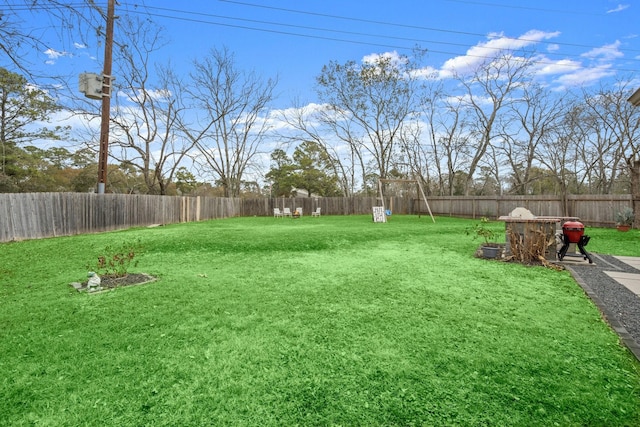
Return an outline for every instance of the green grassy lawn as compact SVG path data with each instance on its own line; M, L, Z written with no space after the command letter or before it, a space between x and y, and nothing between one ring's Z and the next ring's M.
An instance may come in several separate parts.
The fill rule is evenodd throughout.
M463 230L475 222L460 219L393 216L388 224L373 224L369 216L288 219L242 218L4 244L0 245L0 425L85 426L199 425L280 426L303 425L425 425L640 426L640 366L602 319L597 309L567 272L474 258L477 245ZM85 279L88 265L109 246L139 241L143 248L130 271L156 275L158 282L92 295L76 292L68 283ZM588 229L590 251L640 256L637 231L622 234L614 230Z

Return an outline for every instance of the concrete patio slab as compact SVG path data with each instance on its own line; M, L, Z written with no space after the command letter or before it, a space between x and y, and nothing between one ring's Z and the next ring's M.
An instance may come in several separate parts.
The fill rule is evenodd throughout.
M640 274L626 273L622 272L604 271L604 273L626 287L634 293L640 296Z
M618 256L613 257L635 268L640 271L640 257L639 257Z

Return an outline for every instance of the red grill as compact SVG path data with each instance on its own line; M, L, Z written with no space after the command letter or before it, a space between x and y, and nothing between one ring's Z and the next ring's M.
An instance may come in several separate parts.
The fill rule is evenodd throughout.
M584 226L581 222L575 221L567 221L562 225L563 233L563 246L557 253L559 261L562 261L566 254L570 244L576 244L582 256L591 263L593 262L589 254L584 247L588 244L590 237L584 234Z
M581 238L584 234L584 226L581 222L575 221L569 221L564 223L562 227L564 236L565 235L570 243L575 243L575 244L579 243Z

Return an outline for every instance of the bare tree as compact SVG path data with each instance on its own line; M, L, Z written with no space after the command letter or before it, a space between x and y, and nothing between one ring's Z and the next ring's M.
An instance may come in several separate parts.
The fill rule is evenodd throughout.
M562 115L563 105L561 98L553 97L545 88L538 84L523 84L521 102L510 104L510 120L502 121L500 130L501 142L498 147L510 169L511 178L513 185L512 192L521 195L529 194L530 187L534 178L531 173L536 159L539 147L543 141L547 141L554 135L553 131Z
M167 188L177 169L193 147L194 143L178 136L178 121L183 112L182 99L182 84L169 65L155 67L152 61L154 53L164 46L160 29L149 21L123 17L121 24L128 43L120 49L118 62L121 67L117 84L119 95L116 99L118 103L111 117L111 121L115 128L113 134L110 155L115 159L134 168L143 177L148 194L167 194Z
M375 166L375 173L381 178L385 178L390 170L394 159L397 154L405 126L410 126L409 121L414 118L418 108L418 95L415 89L417 78L413 72L413 64L406 56L381 55L360 64L350 61L343 65L333 62L325 66L317 79L319 96L322 101L330 106L330 111L324 117L326 123L333 131L335 136L349 144L355 156L359 156L362 164L361 171L363 184L367 182L367 172L366 164L370 158Z
M576 141L580 141L584 136L584 130L581 125L582 115L582 109L580 105L576 104L568 104L559 124L553 128L551 137L541 140L538 149L537 157L538 161L552 171L557 183L559 187L559 192L563 200L563 215L569 215L568 196L571 184L575 182L579 171L578 163L577 146Z
M433 180L429 166L432 162L433 155L429 151L429 146L425 147L422 143L422 139L423 127L418 120L411 126L406 126L400 136L401 140L401 152L398 163L393 168L399 171L407 169L405 174L408 178L420 180L427 194L432 194L433 186Z
M601 120L598 116L588 109L583 109L580 124L583 129L583 139L574 142L578 148L576 155L582 166L582 177L580 181L589 193L609 194L616 179L619 163L624 160L617 149L617 145L610 126Z
M243 176L252 165L269 130L266 111L269 103L273 100L277 79L264 80L252 72L247 73L237 69L233 54L225 48L221 50L214 49L203 60L194 62L194 70L191 74L192 86L189 93L198 112L192 124L183 123L182 129L188 139L197 145L200 154L198 161L204 172L214 175L223 187L225 197L235 197L239 195Z
M585 97L585 103L589 109L609 130L611 142L616 148L616 152L620 154L627 166L631 178L630 189L632 197L632 209L636 212L634 226L640 228L640 215L637 214L640 208L640 110L626 101L633 92L631 81L619 80L613 88L609 89L602 87L592 96Z
M32 55L26 53L39 52L43 53L53 48L47 44L45 34L50 31L54 31L58 41L64 48L65 44L71 45L71 40L87 44L89 40L104 32L105 21L99 13L93 13L100 10L92 0L77 2L60 1L56 0L40 1L25 0L9 1L5 0L0 11L0 54L5 56L8 60L5 66L13 71L18 72L33 83L37 82L39 86L44 87L44 81L52 79L56 81L56 85L50 85L48 90L53 90L60 82L65 80L65 76L52 76L49 71L38 70L37 64L31 62ZM52 25L36 28L31 24L36 16L42 19L48 19Z
M469 162L470 158L471 144L468 131L469 125L466 116L467 112L463 110L460 98L448 97L445 101L445 105L443 111L445 116L439 116L438 123L440 134L437 143L443 153L446 164L446 187L447 195L454 195L455 191L455 178L457 171L462 169Z
M427 185L428 189L436 191L436 194L443 195L445 186L443 169L442 164L444 156L442 154L438 143L439 139L437 128L438 112L442 111L439 105L443 91L443 86L440 80L428 81L423 87L423 92L421 102L421 106L426 129L426 134L429 142L424 146L420 143L413 147L407 147L406 150L409 154L409 159L410 163L415 164L419 171L423 169L423 161L425 164L424 168L428 176L428 164L434 165L436 173L436 182L434 190L433 185Z
M460 97L448 96L444 90L442 82L425 85L422 103L422 126L426 128L424 133L427 140L425 144L418 143L411 146L406 146L404 150L409 154L410 163L418 170L424 170L428 176L430 167L434 168L436 173L434 190L440 195L455 195L455 175L468 162L469 152L468 122L466 116L469 112L462 107Z
M356 185L358 170L360 175L359 177L362 182L362 188L365 193L372 191L372 187L367 184L367 176L370 172L367 166L367 152L362 149L362 137L357 126L351 121L338 118L344 112L336 110L335 106L325 103L319 113L320 120L329 130L328 134L337 141L333 149L336 154L341 151L346 151L345 156L341 161L341 165L349 165L342 170L349 171L349 175L344 174L345 180L345 188L349 188L345 194L352 195L356 193Z
M530 63L524 58L506 54L487 60L470 76L457 76L458 80L467 91L462 103L476 116L473 125L477 140L469 166L465 193L469 193L472 185L475 173L489 146L493 141L496 135L494 127L499 114L505 107L514 101L512 97L521 86L526 76Z

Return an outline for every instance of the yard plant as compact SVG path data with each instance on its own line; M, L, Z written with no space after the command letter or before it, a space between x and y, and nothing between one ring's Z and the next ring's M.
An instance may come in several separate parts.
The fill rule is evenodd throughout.
M113 426L211 425L266 426L301 425L504 425L621 426L640 425L640 366L601 317L597 309L567 272L475 258L476 245L464 232L473 221L445 218L393 216L387 224L374 224L369 216L322 217L318 218L238 218L96 234L0 244L0 351L0 419L4 425L90 425ZM158 282L92 295L75 291L68 283L86 278L86 267L105 247L140 241L135 270L158 276ZM635 232L623 235L636 245L625 244L615 230L590 230L592 251L640 256Z
M485 246L495 245L494 240L499 232L490 224L490 220L486 217L482 217L479 221L472 226L467 227L466 232L469 235L473 235L473 238L481 238Z
M110 276L119 277L126 276L130 268L137 266L136 254L140 251L139 242L123 242L117 246L108 245L97 258L96 264L88 263L87 270L95 269L101 276Z

